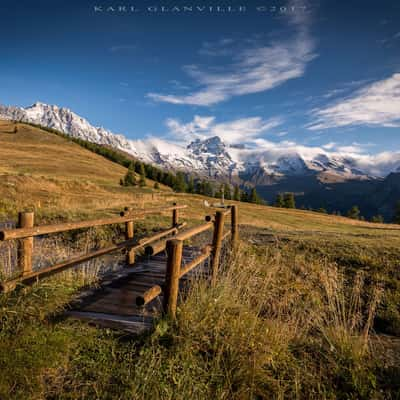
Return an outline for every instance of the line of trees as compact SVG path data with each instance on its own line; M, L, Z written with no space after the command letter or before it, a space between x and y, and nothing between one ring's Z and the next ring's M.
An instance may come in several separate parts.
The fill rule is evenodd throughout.
M276 197L275 203L274 205L279 208L292 208L292 209L296 208L295 197L293 193L278 193Z
M146 163L133 159L121 151L115 150L109 147L91 142L80 138L76 138L55 129L28 122L23 123L57 135L75 143L86 149L104 157L129 169L119 183L123 186L138 186L143 187L147 185L146 178L154 181L154 188L159 189L161 184L171 187L174 191L205 195L210 197L221 198L223 193L225 199L266 205L268 203L260 197L255 188L248 189L241 189L237 184L233 187L229 184L221 184L205 179L196 178L191 175L179 171L175 174L169 171L165 171L151 164ZM292 209L296 208L295 197L293 193L281 193L276 196L273 206ZM345 215L349 218L360 220L366 220L361 214L358 206L354 204ZM400 201L398 201L395 206L393 220L391 221L400 225ZM382 215L376 215L371 218L371 222L381 223L385 221ZM326 209L322 207L312 211L327 213ZM335 215L341 215L339 211L331 213ZM14 130L17 131L16 125Z
M296 208L295 197L293 193L280 193L276 195L276 199L273 205L280 208ZM347 212L345 216L352 219L364 221L365 217L361 215L361 211L357 205L353 205ZM395 206L393 219L392 220L393 223L400 224L400 201L398 201ZM371 217L370 222L379 223L384 223L385 221L383 215L378 214ZM308 208L309 211L319 212L324 214L328 214L328 212L325 208L321 207L317 209ZM340 211L334 211L330 214L339 216L341 215ZM302 209L306 209L303 206Z
M237 185L233 187L228 184L221 184L205 179L199 179L179 171L175 174L170 171L165 171L153 165L136 160L122 152L103 145L97 144L80 138L76 138L55 129L32 123L24 122L26 124L57 135L67 140L75 143L86 149L104 157L109 160L128 168L127 174L119 180L122 186L138 186L143 187L147 185L146 178L155 181L154 188L159 190L160 184L170 187L177 192L182 192L205 195L211 197L221 198L223 190L225 199L262 204L267 204L258 194L255 188L248 190L240 189ZM139 180L136 178L139 174Z
M145 178L156 180L154 188L159 189L159 182L171 187L175 192L197 194L220 199L233 200L258 204L267 204L258 194L255 188L248 190L241 189L238 185L233 186L226 183L222 184L205 179L195 178L190 174L186 174L180 171L175 174L168 172L164 172L153 166L144 164L139 161L131 161L126 174L120 181L121 186L146 186ZM136 177L137 173L140 178L139 182Z

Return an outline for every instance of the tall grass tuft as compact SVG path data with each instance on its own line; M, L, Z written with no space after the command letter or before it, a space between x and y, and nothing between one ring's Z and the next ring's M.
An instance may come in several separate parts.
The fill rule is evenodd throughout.
M203 280L195 280L180 303L176 322L164 317L156 322L152 333L138 338L122 336L106 330L101 331L70 321L47 323L22 316L39 314L62 306L61 297L55 289L34 287L31 294L43 300L39 309L32 308L33 298L28 295L13 305L3 303L3 311L16 311L11 323L19 328L16 336L10 327L3 332L0 353L0 397L6 398L5 393L32 398L78 399L82 398L116 399L281 399L389 398L395 393L388 391L377 379L375 356L370 335L374 314L381 292L379 288L367 289L362 273L348 280L336 264L311 254L298 252L286 246L242 246L237 255L229 260L221 272L216 286L212 288ZM69 298L71 289L59 287L60 293ZM59 299L57 307L51 305L56 295Z

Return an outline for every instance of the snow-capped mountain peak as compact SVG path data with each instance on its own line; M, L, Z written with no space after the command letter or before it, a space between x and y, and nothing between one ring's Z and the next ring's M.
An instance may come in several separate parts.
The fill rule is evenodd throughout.
M144 140L129 140L125 136L113 133L102 127L96 127L92 125L85 119L67 108L38 102L25 108L0 105L0 118L33 123L58 130L73 137L122 150L143 161L155 164L165 169L181 170L215 178L235 180L241 175L296 176L323 173L333 174L344 179L368 179L370 175L383 176L392 171L400 170L400 153L396 159L377 156L374 164L362 156L346 156L316 148L302 152L291 149L250 149L245 146L230 146L223 142L219 136L213 136L202 140L197 139L187 145L180 145L156 138L151 138Z

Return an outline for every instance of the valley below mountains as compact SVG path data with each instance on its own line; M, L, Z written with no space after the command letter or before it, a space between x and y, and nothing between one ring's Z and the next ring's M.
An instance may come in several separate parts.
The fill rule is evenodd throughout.
M323 208L330 212L338 211L343 214L354 205L358 205L362 215L368 218L381 213L388 221L392 217L395 205L400 198L400 152L393 153L391 158L376 158L375 162L362 156L334 153L315 147L302 148L302 150L268 148L256 149L251 147L230 145L224 142L217 136L194 140L190 143L181 144L158 138L152 138L141 140L131 140L120 134L116 134L102 127L95 127L83 118L66 108L40 103L25 108L0 105L0 118L32 123L58 130L70 136L120 150L144 162L153 164L170 171L183 171L192 175L247 188L255 187L260 196L270 203L274 201L278 193L291 192L295 194L297 207L318 209Z

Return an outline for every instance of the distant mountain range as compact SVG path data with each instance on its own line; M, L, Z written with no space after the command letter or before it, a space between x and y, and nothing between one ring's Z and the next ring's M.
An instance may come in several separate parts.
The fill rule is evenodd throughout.
M331 211L335 210L344 211L354 204L359 204L366 216L380 212L390 217L393 202L382 198L382 187L389 198L394 196L392 188L397 187L400 174L400 152L395 153L389 158L377 159L375 163L367 162L362 155L344 155L310 147L302 151L271 150L248 148L244 146L230 146L216 136L202 140L198 139L186 145L182 145L155 138L143 140L129 140L125 136L113 133L101 127L94 127L85 119L68 109L37 102L31 106L24 108L0 105L0 118L29 122L56 129L74 137L117 148L143 161L157 165L168 170L181 170L221 181L227 181L249 187L254 186L265 199L272 200L278 192L290 191L296 193L298 205L317 207L324 207Z

